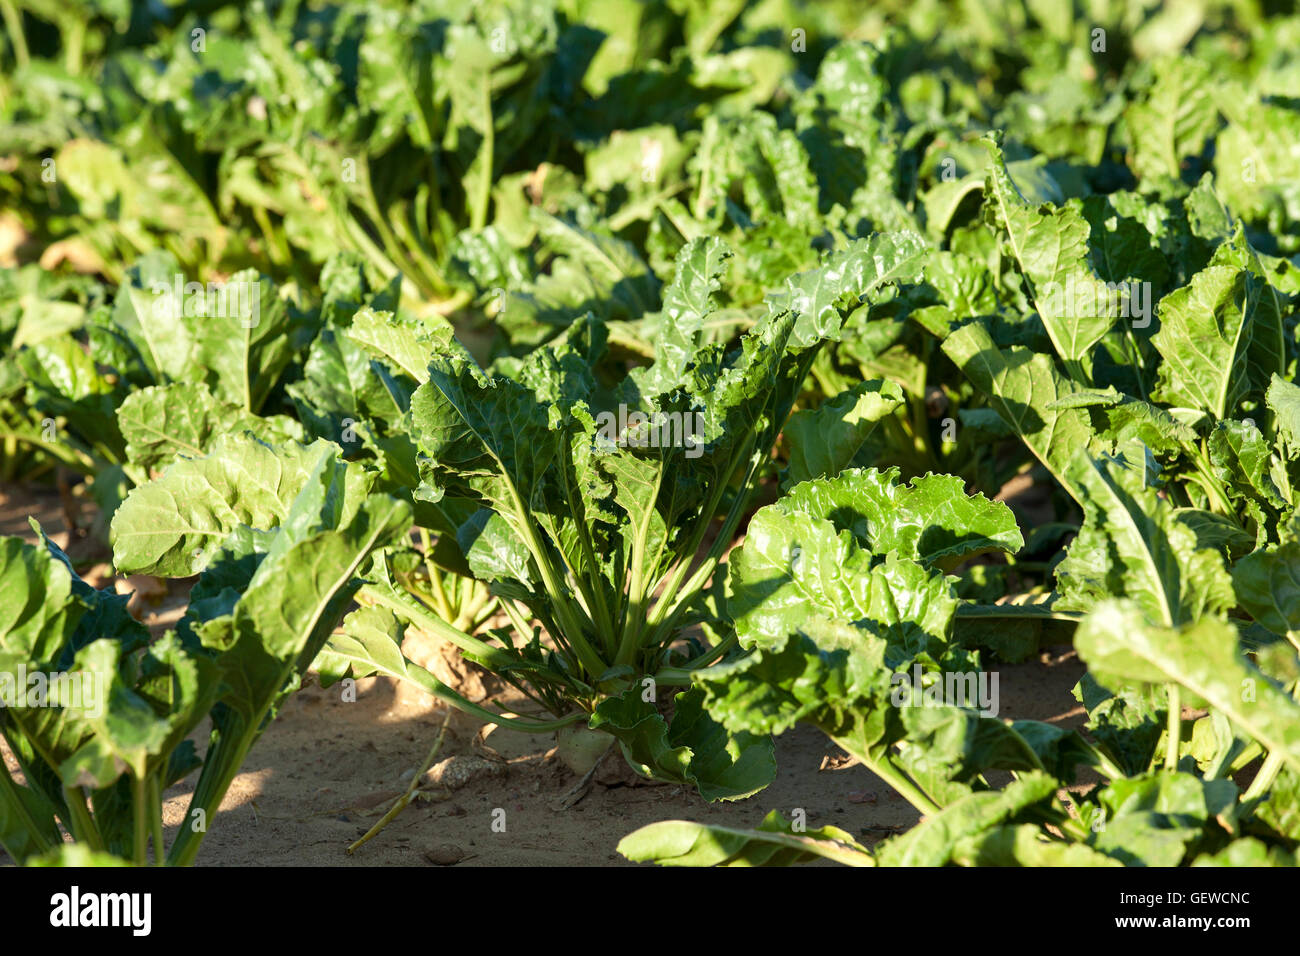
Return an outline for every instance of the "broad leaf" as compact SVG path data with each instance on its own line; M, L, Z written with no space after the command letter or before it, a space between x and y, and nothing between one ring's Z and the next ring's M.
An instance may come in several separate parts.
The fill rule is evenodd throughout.
M1076 634L1076 647L1085 661L1102 682L1115 687L1127 682L1155 683L1170 682L1182 686L1224 713L1294 770L1300 770L1300 705L1280 690L1242 656L1235 629L1224 621L1210 616L1172 628L1149 624L1136 604L1115 601L1103 603L1082 622Z
M825 858L850 866L872 866L871 854L846 832L834 827L825 827L796 833L778 811L772 811L758 829L748 830L676 820L650 824L623 838L616 850L632 862L653 862L663 866L789 866Z

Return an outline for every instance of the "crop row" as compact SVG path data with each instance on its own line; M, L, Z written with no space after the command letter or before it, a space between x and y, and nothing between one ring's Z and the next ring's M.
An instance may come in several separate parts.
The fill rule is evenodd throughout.
M816 727L918 809L921 823L870 848L839 828L810 829L775 812L755 831L665 820L625 837L623 855L665 864L1062 865L1294 864L1300 833L1300 172L1300 18L1266 17L1250 2L1153 13L1140 4L970 4L954 23L937 3L885 3L864 23L852 5L555 3L341 3L114 5L4 2L8 71L0 88L0 191L11 266L0 273L0 477L30 483L59 481L96 505L116 573L190 580L189 605L175 628L156 640L112 589L95 590L51 539L0 538L0 732L21 773L0 772L0 845L18 862L190 862L250 749L311 668L325 685L377 675L404 681L481 719L622 755L641 776L693 787L707 800L759 799L776 774L773 739L800 723ZM1088 668L1075 690L1086 726L1000 718L979 693L992 669L1068 642ZM512 690L512 705L474 703L402 654L411 629L446 642ZM166 844L161 794L197 772L185 824ZM1041 508L1016 505L1011 482L1040 491Z

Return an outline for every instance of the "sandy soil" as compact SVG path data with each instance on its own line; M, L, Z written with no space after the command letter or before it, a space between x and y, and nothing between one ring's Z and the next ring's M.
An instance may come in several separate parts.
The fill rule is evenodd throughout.
M767 790L744 802L710 805L685 788L641 782L625 772L618 753L611 754L585 797L565 810L556 805L578 780L552 753L555 739L498 729L483 737L483 724L458 712L452 715L438 761L455 757L468 779L459 787L424 785L415 801L376 838L350 856L345 849L379 820L421 764L445 720L441 703L384 677L358 681L356 702L345 702L338 688L322 689L313 678L289 701L252 752L211 824L199 858L200 865L459 865L463 866L596 865L627 863L614 851L619 840L636 828L658 820L687 819L739 827L756 826L770 809L804 809L810 826L836 825L869 844L916 823L918 815L899 795L816 731L802 726L776 740L779 776ZM1084 670L1070 648L1047 648L1036 662L999 667L1002 717L1036 718L1075 728L1085 717L1069 692ZM25 518L34 513L54 539L92 567L87 576L103 587L107 568L94 564L104 556L88 537L69 531L58 495L0 488L0 533L34 537ZM185 584L136 581L151 597L139 603L146 622L160 634L184 611ZM183 818L193 777L164 795L169 841ZM437 650L408 640L407 654L421 663Z

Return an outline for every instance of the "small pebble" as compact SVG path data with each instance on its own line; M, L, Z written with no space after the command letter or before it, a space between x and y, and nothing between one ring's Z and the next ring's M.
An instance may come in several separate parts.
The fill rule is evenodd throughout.
M460 755L447 758L435 765L425 777L425 782L445 787L452 790L457 790L476 780L504 775L508 770L505 764L474 755Z
M429 863L441 866L455 865L465 858L467 854L465 850L455 845L449 844L442 844L425 851L424 856Z

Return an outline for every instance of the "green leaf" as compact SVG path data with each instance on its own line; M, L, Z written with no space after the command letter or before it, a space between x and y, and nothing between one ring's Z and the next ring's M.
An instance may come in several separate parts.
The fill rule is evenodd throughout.
M820 62L815 82L800 92L793 103L800 141L807 151L821 194L821 205L834 216L840 206L848 223L864 219L875 228L896 229L912 226L914 219L898 197L905 188L900 183L901 148L896 134L890 76L889 54L871 43L847 40L836 44Z
M178 457L196 458L207 454L222 434L250 431L266 442L301 441L304 437L301 426L284 416L263 418L249 414L240 406L217 399L203 384L173 384L164 386L153 386L131 393L118 408L118 424L127 443L127 460L148 472L161 469Z
M487 377L467 354L450 351L435 353L429 365L429 381L420 387L412 398L412 420L420 451L428 456L439 480L445 480L447 489L462 495L483 495L503 514L515 513L514 495L518 493L524 506L531 503L541 481L560 451L555 435L550 431L547 412L527 387L509 379Z
M84 445L101 450L100 457L108 457L110 463L121 459L123 448L113 410L115 396L107 381L100 375L92 358L71 334L45 339L17 354L16 363L27 383L27 402L48 417L66 418L71 433Z
M1259 839L1252 837L1244 837L1234 841L1216 853L1206 853L1199 856L1190 864L1194 867L1239 867L1254 868L1266 866L1293 867L1297 865L1295 855L1279 847L1271 847Z
M647 330L655 345L655 363L641 383L645 395L662 394L677 386L699 347L705 320L717 310L716 294L720 290L729 259L734 256L724 241L715 236L693 240L682 247L676 255L674 277L664 292L662 314L652 328Z
M545 250L553 256L548 270L522 291L510 291L498 320L513 340L532 345L544 340L588 311L605 320L637 320L653 310L659 301L659 283L631 242L562 219L530 206L529 217Z
M844 732L858 718L871 723L869 710L876 709L874 725L884 723L878 716L889 684L883 668L887 643L869 632L810 618L805 626L817 639L802 633L765 640L760 653L737 658L696 674L696 682L706 691L708 711L731 730L780 735L802 720L832 734ZM877 736L884 736L884 727L878 727Z
M241 713L255 727L294 670L300 673L313 661L359 586L358 574L371 551L395 542L409 524L409 508L386 496L370 496L341 527L306 532L295 542L289 529L280 533L277 545L260 564L232 613L205 621L195 629L205 645L223 650L220 662L229 688L221 700Z
M535 575L530 566L531 558L526 545L506 520L496 513L486 509L480 509L457 530L456 538L474 577L487 582L504 582L523 586L526 594L531 587Z
M996 826L973 836L961 838L954 846L951 857L952 862L962 866L1087 867L1116 867L1124 865L1119 861L1087 846L1050 838L1040 827L1030 824Z
M906 682L897 674L891 678L899 691L897 701L891 694L891 704L899 705L907 744L894 761L940 806L953 804L974 790L984 789L980 777L991 770L1027 771L1048 768L1056 778L1073 780L1075 764L1086 756L1086 746L1074 735L1047 724L1032 721L1006 722L995 717L1000 705L995 682L990 682L985 675L954 673L927 675L921 670L919 683L914 672Z
M1024 543L1011 511L1004 503L988 501L982 494L966 495L964 481L954 476L929 474L911 479L907 485L901 484L897 467L884 472L876 469L850 469L831 479L818 479L797 485L772 507L785 514L800 513L830 521L838 531L850 531L858 545L879 556L892 552L947 571L969 558L992 551L1017 552Z
M28 784L18 788L6 770L0 770L0 840L18 860L60 839L52 826L55 813L66 823L68 819L60 788L85 783L100 786L111 785L129 765L138 776L164 765L170 753L205 713L216 687L209 668L181 653L170 638L164 638L143 654L136 653L148 643L148 632L126 611L126 596L94 590L74 575L66 555L53 546L34 523L44 546L34 547L14 538L0 539L0 593L10 614L0 622L0 727ZM21 670L49 676L38 700L29 696L30 681L16 689L13 684ZM100 828L107 837L115 824L105 819ZM154 700L164 683L168 684L163 702Z
M1208 447L1210 461L1214 468L1215 474L1230 492L1244 499L1262 501L1272 508L1281 511L1289 509L1290 505L1272 478L1272 449L1254 422L1220 421L1210 435Z
M1030 293L1058 356L1069 364L1085 361L1091 349L1113 325L1118 314L1110 307L1109 291L1091 267L1089 256L1090 226L1078 207L1072 205L1056 208L1031 206L1023 197L1007 171L997 139L984 138L991 157L985 185L986 204L993 222L1006 232L1012 255L1030 284Z
M1079 626L1074 643L1080 655L1101 682L1114 687L1130 681L1146 683L1176 683L1221 711L1294 770L1300 770L1300 705L1280 690L1244 658L1239 648L1236 630L1222 619L1207 616L1175 628L1151 625L1137 605L1127 602L1108 601L1098 606Z
M1255 536L1246 533L1235 519L1202 509L1188 508L1174 509L1178 520L1194 531L1198 549L1219 550L1229 559L1253 550L1257 544Z
M1190 283L1164 297L1158 307L1161 327L1151 340L1163 359L1154 398L1169 405L1206 411L1217 420L1236 416L1247 399L1262 398L1274 375L1284 371L1286 354L1283 342L1282 303L1278 294L1268 283L1239 223L1231 240L1221 245L1208 265L1191 279Z
M326 471L346 478L333 504L350 516L373 480L358 468L346 469L338 460L338 446L320 440L310 445L289 444L277 450L250 437L227 435L219 439L208 457L178 460L157 480L133 490L113 517L111 536L116 567L125 572L187 577L207 565L213 550L241 525L264 530L275 527L288 515L290 507L313 475Z
M1154 306L1151 289L1162 287L1169 279L1169 266L1157 240L1148 226L1137 219L1121 214L1110 197L1090 196L1083 201L1082 211L1090 226L1089 244L1091 261L1100 278L1113 283L1138 281L1146 283L1147 289L1129 287L1129 296L1138 295L1139 301L1130 300L1130 316L1145 321L1133 324L1135 328L1144 327L1153 314L1148 310Z
M1179 519L1171 503L1145 484L1145 466L1112 459L1094 459L1081 451L1070 471L1085 509L1085 523L1056 572L1069 609L1083 610L1110 595L1125 596L1137 602L1152 622L1169 627L1190 622L1209 614L1222 613L1233 605L1230 579L1218 552L1199 548L1194 531Z
M401 649L405 628L390 610L377 607L361 607L349 614L344 620L342 630L330 636L325 647L317 657L314 664L321 677L322 686L328 687L347 676L361 678L380 673L406 676L408 667L415 667L403 657Z
M1081 492L1069 475L1070 463L1077 450L1091 446L1093 434L1085 411L1075 408L1054 408L1053 403L1077 391L1077 386L1059 375L1049 357L1018 347L1000 349L982 324L972 323L954 331L943 343L943 351L989 399L990 404L1002 420L1015 430L1027 447L1046 467L1076 501L1081 501Z
M467 712L492 721L519 727L522 722L512 722L472 703L436 678L431 672L406 658L402 652L402 643L406 628L389 609L377 607L361 607L347 615L340 630L329 636L314 663L323 687L328 687L347 677L355 679L380 675L410 683L431 695ZM482 663L503 666L503 660L483 660Z
M1256 817L1269 825L1277 833L1291 841L1300 840L1300 775L1288 768L1284 768L1273 781L1265 800L1255 811Z
M675 820L649 824L623 838L618 845L617 851L632 862L653 862L663 866L789 866L825 858L850 866L873 866L870 852L844 831L831 826L798 832L776 811L772 811L757 830L747 830Z
M160 717L123 677L121 663L121 646L110 640L98 640L82 649L77 656L74 670L93 676L102 696L99 701L99 716L88 714L81 716L91 732L88 741L59 766L65 786L91 785L95 790L108 786L128 767L134 777L143 779L148 761L162 754L171 729L169 719L183 723L188 709L182 706L166 718Z
M64 867L80 869L107 867L128 867L133 865L130 861L106 852L92 850L84 844L78 843L62 845L42 855L26 860L25 865L37 867Z
M0 671L13 674L19 664L29 662L52 663L58 659L66 636L71 634L86 611L86 605L74 597L72 573L44 548L36 548L15 537L0 538Z
M983 832L1014 820L1017 814L1050 798L1058 786L1058 782L1048 775L1040 772L1022 774L1000 791L971 793L937 813L926 818L906 833L890 838L877 848L876 859L880 866L941 866L949 862L960 845L965 852L969 848L969 840Z
M294 691L342 618L361 584L359 576L375 551L395 544L410 531L410 506L389 496L371 495L345 509L328 506L337 494L338 475L317 469L291 508L232 610L214 606L212 615L192 623L192 632L202 646L215 654L222 680L222 692L212 714L213 738L194 792L196 805L211 808L218 804L248 750L268 725L284 698ZM168 854L169 863L191 863L202 835L184 827Z
M1125 115L1130 137L1133 170L1139 178L1163 176L1180 179L1184 159L1198 156L1221 124L1212 93L1211 68L1204 61L1188 56L1162 58L1151 66L1156 79L1144 100L1129 105Z
M847 623L865 621L866 628L908 648L945 642L957 602L943 576L930 571L910 559L891 553L877 565L871 553L860 546L849 530L837 530L830 520L800 512L786 513L772 505L753 516L744 546L731 558L727 600L742 645L767 644L799 631L811 615Z
M1294 460L1300 457L1300 387L1284 379L1275 373L1271 377L1266 396L1268 406L1274 413L1277 431L1280 441L1280 449L1284 451L1288 458Z
M326 327L313 342L304 366L302 379L287 386L286 391L295 404L300 418L312 435L336 441L348 451L355 451L358 444L367 444L393 475L409 486L417 483L414 447L407 441L409 465L404 460L397 468L385 453L404 437L405 419L416 383L400 371L392 371L382 360L372 360L364 348L347 336ZM390 438L390 429L398 433Z
M1090 838L1091 846L1131 866L1177 866L1184 858L1189 846L1202 837L1210 820L1226 821L1235 811L1238 789L1231 780L1201 778L1189 773L1154 771L1133 777L1117 779L1097 793L1099 822Z
M1293 184L1300 176L1300 163L1283 144L1300 135L1300 112L1285 98L1280 100L1257 88L1248 92L1238 83L1225 83L1211 87L1220 110L1228 120L1228 125L1216 138L1214 160L1218 189L1228 207L1235 215L1260 221L1261 227L1274 231L1277 227L1264 227L1271 209L1287 204L1292 209L1287 218L1293 223L1295 218ZM1267 137L1260 136L1265 129L1271 134Z
M1087 730L1120 769L1129 774L1139 774L1148 770L1166 725L1166 695L1163 688L1134 687L1127 684L1113 692L1101 685L1091 673L1085 673L1072 692L1088 712Z
M902 389L895 383L876 379L855 385L814 409L798 411L791 415L784 428L784 436L790 447L790 464L784 480L792 485L812 478L833 477L846 467L878 423L903 402Z
M1190 426L1175 418L1166 410L1150 403L1127 395L1112 387L1105 390L1087 390L1075 391L1047 404L1047 408L1053 411L1074 408L1103 408L1107 426L1100 434L1111 442L1122 443L1134 440L1140 441L1154 451L1173 453L1183 450L1196 441L1196 433Z
M44 849L59 845L62 839L55 818L58 809L55 804L30 787L18 785L10 778L8 768L0 768L0 822L0 845L13 861L27 865L33 865L33 858Z
M365 348L368 352L421 384L428 381L428 366L430 353L435 349L448 346L453 337L453 331L449 323L439 317L419 321L395 316L390 312L377 312L369 308L363 308L356 313L346 333L348 338Z
M869 301L887 285L920 281L929 249L924 239L918 233L900 231L895 233L882 233L852 242L845 250L833 253L815 270L799 274L787 280L783 291L769 295L767 301L770 312L787 310L795 314L796 320L790 342L793 347L804 348L824 339L838 340L841 322L840 309L850 310L862 302Z
M124 283L119 287L110 318L102 327L103 347L110 348L117 360L114 364L121 372L126 361L138 362L143 368L147 383L158 384L170 381L185 381L197 371L189 364L194 345L191 328L175 316L183 316L184 303L175 301L174 288L180 269L174 257L166 253L154 252L141 257L127 273Z
M1238 604L1260 624L1277 634L1287 637L1293 642L1300 641L1300 542L1290 541L1283 544L1256 551L1241 559L1232 569L1232 580Z
M236 274L214 292L204 292L197 305L187 300L184 307L186 321L192 328L194 350L189 358L190 369L199 370L215 396L252 413L259 411L299 348L305 346L310 330L304 317L296 313L279 297L273 285L253 270L247 270ZM193 371L184 380L193 380Z
M607 697L597 707L588 726L616 736L628 762L644 776L695 785L704 798L711 801L744 799L764 789L775 779L776 767L771 738L746 732L730 733L704 710L704 691L694 689L676 695L672 722L665 721L651 701L645 700L642 685L635 683L619 697Z

